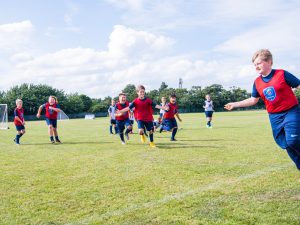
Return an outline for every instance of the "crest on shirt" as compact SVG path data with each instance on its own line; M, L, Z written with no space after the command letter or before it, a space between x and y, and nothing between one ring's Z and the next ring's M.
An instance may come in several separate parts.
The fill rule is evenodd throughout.
M265 88L263 91L263 93L267 100L268 99L269 101L273 101L276 97L276 93L275 90L273 86L272 86Z

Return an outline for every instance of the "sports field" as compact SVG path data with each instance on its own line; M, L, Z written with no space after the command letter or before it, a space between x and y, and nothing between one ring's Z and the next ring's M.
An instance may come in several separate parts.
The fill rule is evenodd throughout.
M214 113L213 129L206 129L204 114L182 114L183 123L179 123L180 129L177 134L177 142L169 142L170 133L155 133L155 142L158 148L152 149L147 145L141 143L137 134L132 135L127 145L122 145L118 136L108 134L109 123L107 117L94 120L74 120L59 122L58 127L63 145L53 145L49 143L46 124L44 121L26 123L27 134L21 139L21 146L16 146L12 141L15 134L14 126L10 124L11 130L0 130L0 224L79 224L215 224L242 225L249 224L282 225L300 224L300 174L285 152L279 149L273 140L266 111L254 112L234 112Z

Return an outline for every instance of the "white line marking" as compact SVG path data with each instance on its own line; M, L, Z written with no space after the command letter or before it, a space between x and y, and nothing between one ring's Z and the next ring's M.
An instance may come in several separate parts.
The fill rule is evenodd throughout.
M260 170L253 173L240 176L235 179L228 181L218 181L202 187L182 193L176 193L166 196L162 199L150 201L150 202L133 205L123 208L117 210L109 211L101 215L94 215L90 217L79 222L69 223L67 225L85 224L89 224L96 221L98 222L104 219L116 216L122 216L123 214L130 213L137 210L149 208L154 208L173 200L180 200L186 197L204 192L222 187L224 185L231 185L235 184L244 180L251 179L277 171L287 168L292 166L292 164L285 164L278 167L268 168L264 170Z

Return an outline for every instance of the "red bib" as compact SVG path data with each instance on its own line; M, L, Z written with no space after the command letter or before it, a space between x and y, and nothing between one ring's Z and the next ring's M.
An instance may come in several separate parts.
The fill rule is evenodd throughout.
M266 82L263 81L261 76L257 77L255 81L255 85L257 90L264 102L266 106L268 113L277 113L281 112L286 111L297 105L298 105L298 101L291 88L286 82L284 76L284 70L275 70L275 72L273 76L270 81L266 83Z
M116 120L121 121L121 120L125 120L129 118L129 116L128 112L126 112L121 116L116 116ZM116 109L121 110L129 106L129 102L127 101L126 100L125 106L123 106L118 102L116 105Z

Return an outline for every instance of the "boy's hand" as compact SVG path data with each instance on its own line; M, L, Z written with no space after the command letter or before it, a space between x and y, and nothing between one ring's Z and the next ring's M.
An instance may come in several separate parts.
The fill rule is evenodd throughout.
M51 106L49 106L49 109L52 110L54 108Z
M227 110L232 110L234 107L234 103L229 103L227 104L223 107Z
M24 125L25 125L25 121L21 124Z
M35 116L38 118L40 118L40 114L39 113Z
M163 110L168 111L169 110L169 106L166 105L162 107Z

